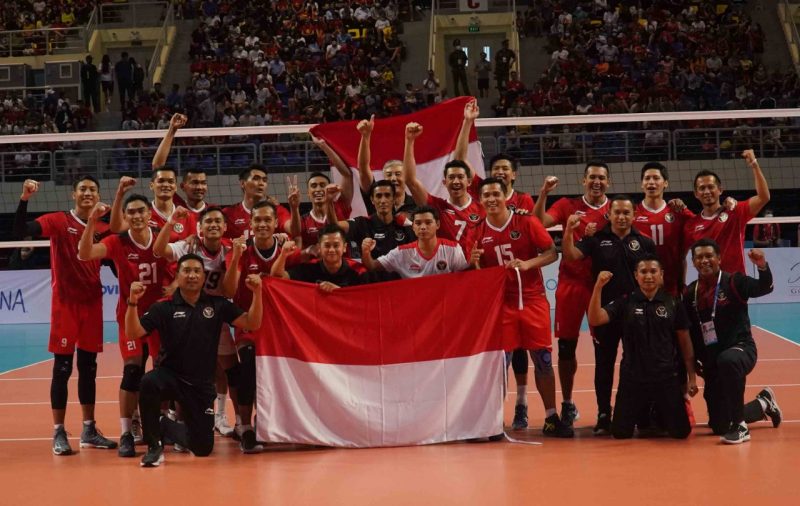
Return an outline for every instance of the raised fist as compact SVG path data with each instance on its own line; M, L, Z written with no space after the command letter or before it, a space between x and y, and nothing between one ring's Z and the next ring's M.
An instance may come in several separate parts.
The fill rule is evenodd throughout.
M766 263L765 255L762 249L755 248L748 251L748 256L753 264L762 269Z
M120 178L120 179L117 191L118 194L123 194L136 185L136 180L133 178L128 176L124 176Z
M245 280L245 284L249 290L254 292L262 286L262 280L259 274L249 274Z
M411 122L406 125L405 131L405 135L407 140L413 140L420 136L423 131L423 126L415 122Z
M374 129L375 123L375 117L376 116L372 115L369 120L362 120L358 123L356 128L361 135L365 137L369 137Z
M23 190L21 195L20 200L26 201L35 193L39 190L39 182L32 179L26 179L23 184Z
M110 207L106 204L99 201L93 208L90 214L89 218L95 220L95 221L99 219L110 211Z
M572 231L574 231L579 226L580 222L580 216L578 215L571 215L568 219L566 225L566 229Z
M549 194L552 191L558 186L559 182L558 178L554 176L547 176L545 179L541 189L544 192Z
M130 290L129 299L131 303L135 303L144 295L145 291L145 287L142 282L137 281L133 281L131 285Z
M179 113L174 113L170 120L169 126L171 130L176 130L186 125L188 120L187 116Z
M601 271L598 275L596 282L596 285L601 287L606 285L612 279L613 275L614 274L609 271Z

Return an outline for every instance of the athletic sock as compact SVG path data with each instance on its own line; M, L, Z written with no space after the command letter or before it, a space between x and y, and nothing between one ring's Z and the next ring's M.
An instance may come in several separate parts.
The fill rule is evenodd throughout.
M548 418L553 415L555 415L557 414L557 410L554 408L548 408L550 409L546 409L546 418Z
M527 406L527 385L517 385L517 392L516 405L522 405Z
M568 404L574 405L574 403L572 399L565 399L564 398L563 403Z
M84 426L88 426L87 427L95 424L95 420L84 420L83 423Z
M54 424L54 430L57 431L64 429L64 424Z
M242 424L242 420L241 416L237 414L236 416L235 414L235 424L241 426Z
M224 414L226 411L227 394L223 393L218 393L217 396L217 412L220 414Z
M768 418L767 417L766 414L767 406L768 408L767 403L763 398L759 397L758 396L757 400L761 406L762 410L764 413L764 419Z
M120 418L121 433L123 434L132 432L132 419L130 418Z

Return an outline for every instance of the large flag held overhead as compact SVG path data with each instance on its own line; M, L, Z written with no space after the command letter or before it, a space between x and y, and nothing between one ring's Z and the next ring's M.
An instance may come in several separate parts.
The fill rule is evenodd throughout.
M448 193L442 184L444 164L452 159L456 141L463 121L464 107L473 97L457 97L411 114L376 120L371 139L371 166L375 180L383 179L382 168L387 161L403 159L405 127L408 122L416 122L423 126L423 134L415 141L415 153L417 165L417 176L431 194L446 198ZM325 140L354 171L355 187L358 188L357 153L361 137L356 128L357 120L318 124L310 130L312 134ZM471 130L467 160L481 178L485 177L481 147L474 126ZM365 215L365 208L360 192L354 191L352 216ZM334 181L341 179L337 171L333 171Z
M503 302L504 269L497 268L338 289L327 295L315 285L271 278L265 280L265 322L257 334L257 435L259 440L345 447L374 447L428 444L494 435L503 432L502 406L504 393L504 354L502 350L500 312Z

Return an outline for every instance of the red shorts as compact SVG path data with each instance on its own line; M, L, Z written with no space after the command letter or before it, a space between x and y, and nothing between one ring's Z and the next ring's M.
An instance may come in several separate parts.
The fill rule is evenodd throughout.
M124 331L124 320L119 326L119 330L118 334L119 340L119 346L122 358L125 359L141 356L143 352L143 344L147 344L149 356L155 361L158 355L160 348L160 336L158 331L154 331L148 335L139 339L128 339Z
M504 303L502 311L502 333L504 349L510 351L519 348L527 350L537 350L544 349L551 350L552 345L550 311L549 303L544 295L524 300L523 309L519 310L516 303Z
M248 341L254 344L255 340L255 337L251 331L238 328L234 328L234 337L233 339L236 346L240 345L244 341Z
M85 303L73 303L54 300L51 306L51 328L48 351L57 354L72 354L76 346L85 351L94 353L103 352L103 324L102 299Z
M568 280L559 280L555 296L556 300L555 319L555 334L557 338L572 339L577 339L579 335L581 325L584 316L587 312L592 291L592 287L587 287L585 283Z

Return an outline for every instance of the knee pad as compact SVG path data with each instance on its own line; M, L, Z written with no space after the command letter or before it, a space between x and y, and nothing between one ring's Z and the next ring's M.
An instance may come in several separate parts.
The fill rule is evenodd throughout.
M577 340L558 339L558 360L576 360L576 354Z
M511 361L513 370L515 374L527 374L528 368L528 363L527 354L525 350L521 349L517 349L512 352Z
M78 393L81 405L90 405L95 404L96 394L96 376L97 370L96 353L86 351L79 349L77 351L77 366L79 374L78 381Z
M245 406L250 405L254 402L256 386L255 349L253 345L247 345L238 350L240 362L239 367L238 390L238 400L239 404Z
M56 354L54 358L51 385L51 409L66 409L68 394L68 381L71 375L73 366L73 354L68 355Z
M532 359L534 363L534 371L536 375L545 376L552 376L554 375L551 352L548 350L543 349L539 350L532 350L530 353Z
M120 386L121 389L129 392L138 392L140 389L142 379L144 371L141 365L135 364L128 364L124 366L122 380Z
M239 362L230 368L224 371L227 379L228 387L231 388L238 388L240 381L240 367Z

